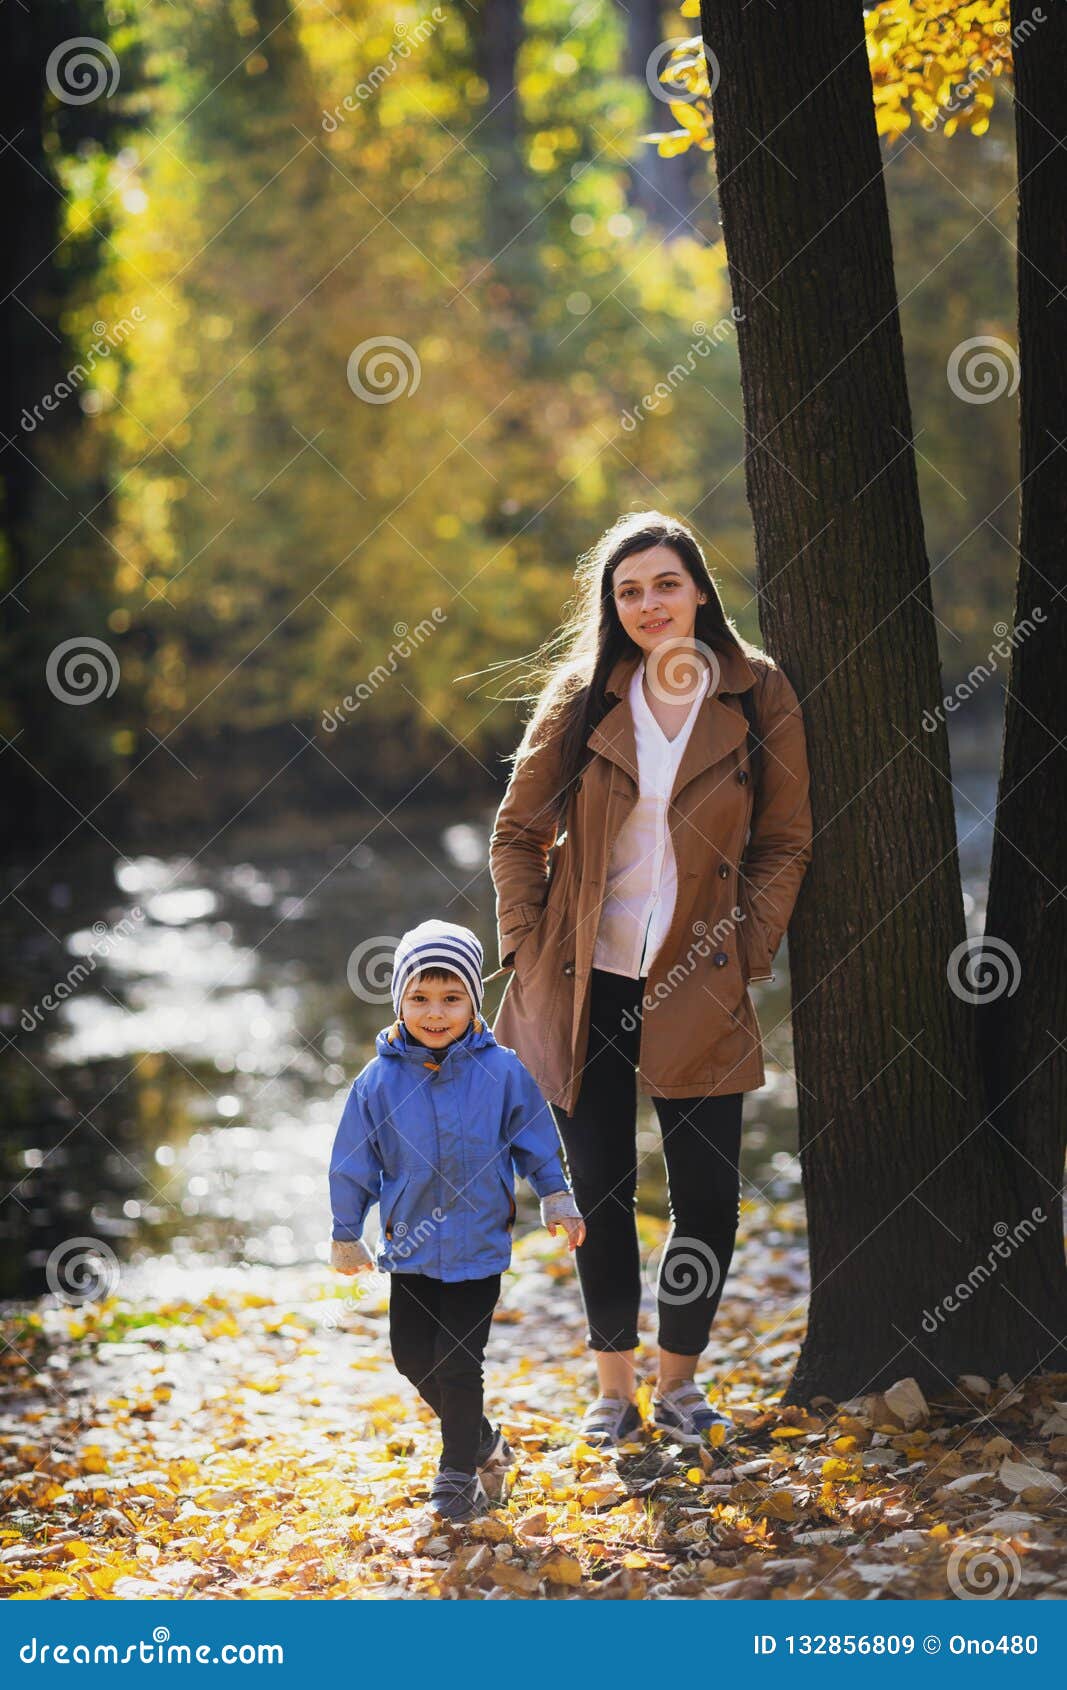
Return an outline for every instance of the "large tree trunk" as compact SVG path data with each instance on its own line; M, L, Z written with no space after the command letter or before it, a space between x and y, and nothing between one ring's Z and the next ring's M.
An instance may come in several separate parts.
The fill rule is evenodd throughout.
M946 1389L962 1371L1023 1374L1046 1359L1059 1316L1021 1222L1041 1232L1030 1213L1049 1193L985 1121L972 1006L948 982L949 957L965 937L946 730L926 734L921 719L942 693L915 467L886 201L860 7L856 0L780 0L774 9L740 0L702 0L703 39L721 67L714 107L720 206L736 307L748 443L747 483L757 543L761 615L768 646L798 687L809 735L816 848L790 931L801 1158L809 1221L813 1288L808 1331L789 1395L844 1397L913 1374L927 1387Z
M1021 430L1019 563L1012 658L986 927L988 998L979 1011L990 1101L996 1126L1040 1174L1050 1202L1059 1202L1067 1143L1067 775L1067 695L1063 683L1063 654L1067 646L1067 174L1067 112L1062 94L1067 76L1067 6L1060 0L1041 24L1020 28L1030 14L1021 5L1011 8L1015 48L1015 108L1019 179L1018 266ZM1062 1311L1067 1303L1067 1269L1060 1238L1042 1233L1042 1257L1051 1289Z

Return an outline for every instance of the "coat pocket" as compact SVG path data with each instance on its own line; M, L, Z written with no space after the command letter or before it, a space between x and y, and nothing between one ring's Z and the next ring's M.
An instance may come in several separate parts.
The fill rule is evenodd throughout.
M530 953L531 946L530 942L542 932L547 911L546 907L542 907L537 919L519 940L512 954L512 966L517 973L522 969Z
M544 904L531 903L512 907L501 921L501 955L505 957L510 956L513 962L518 950L522 947L530 933L535 930L544 911Z
M381 1232L383 1239L391 1241L398 1227L402 1229L400 1236L408 1229L398 1214L399 1206L412 1177L408 1174L399 1179L389 1190L383 1191L380 1204L380 1214Z
M512 970L518 972L520 965L520 959L529 940L538 928L539 922L523 934L512 952Z
M745 983L769 980L774 978L767 943L757 917L743 904L743 918L737 925L737 943L740 966Z
M517 1206L514 1194L513 1180L504 1174L502 1170L498 1168L499 1177L507 1200L508 1210L505 1224L508 1230L512 1229L516 1220Z

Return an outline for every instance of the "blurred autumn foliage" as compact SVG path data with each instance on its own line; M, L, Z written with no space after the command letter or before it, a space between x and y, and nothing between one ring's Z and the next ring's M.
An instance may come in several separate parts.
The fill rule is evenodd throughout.
M961 129L979 137L988 131L999 78L1010 74L1012 42L1008 0L989 0L985 3L950 5L943 0L888 0L865 8L865 26L878 131L892 141L917 123L927 130L941 126L948 137ZM680 128L655 135L658 150L665 156L676 156L694 145L713 150L708 71L698 34L678 43L664 70L669 85L685 90L685 98L669 105ZM699 0L683 0L681 16L699 19ZM1041 8L1037 6L1032 28L1041 22Z
M45 91L36 118L60 205L29 175L22 191L46 197L38 264L18 295L59 343L58 366L74 364L105 326L133 325L52 422L8 455L8 577L22 607L8 606L5 727L31 765L49 744L72 797L87 777L81 735L150 811L168 792L166 741L193 767L226 734L226 777L255 790L290 757L333 803L347 790L326 769L325 715L435 611L434 633L366 709L375 734L334 735L327 754L345 776L394 778L403 789L463 740L471 755L445 762L435 781L479 778L514 741L519 669L463 679L531 651L561 619L576 557L621 509L652 503L687 514L700 530L729 607L746 633L759 638L735 350L704 100L658 100L630 69L621 8L534 0L522 7L509 130L497 131L477 10L263 1L86 4L84 25L109 39L123 76L95 130ZM944 378L951 348L977 332L1011 336L1013 181L1010 110L992 105L1010 70L1005 6L892 2L866 16L873 89L886 155L923 496L948 681L985 653L1010 596L1017 452L1013 405L961 406ZM122 687L76 725L35 694L47 650L71 634L103 637L121 662ZM404 390L379 404L349 379L384 340ZM673 229L647 208L657 148L667 196L680 213ZM697 86L704 64L690 46L668 77ZM21 406L40 399L41 371L28 365L15 381ZM924 127L968 74L975 85L946 119ZM38 14L43 49L60 15L55 4ZM54 802L31 780L32 805ZM997 520L979 520L1000 493Z

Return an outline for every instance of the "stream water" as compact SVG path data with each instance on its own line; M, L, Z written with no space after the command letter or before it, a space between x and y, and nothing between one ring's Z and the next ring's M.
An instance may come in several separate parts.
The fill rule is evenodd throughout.
M497 967L487 855L489 811L452 824L404 811L402 831L374 816L306 838L260 841L225 832L208 848L120 858L98 838L65 861L57 854L8 885L3 910L4 1131L0 1151L0 1297L35 1297L51 1287L54 1275L106 1273L108 1260L132 1265L153 1259L176 1285L211 1263L281 1265L327 1258L330 1226L326 1172L332 1138L350 1081L373 1052L374 1034L393 1019L387 984L392 947L403 930L432 913L472 925L484 940L487 974ZM787 1198L797 1191L796 1114L783 951L774 983L753 988L767 1043L768 1085L746 1099L743 1163L745 1188ZM978 820L996 796L992 777L958 776L961 846L969 921L979 918L991 828ZM646 1099L639 1118L642 1206L666 1212L654 1109ZM504 982L487 987L486 1008L491 1019Z

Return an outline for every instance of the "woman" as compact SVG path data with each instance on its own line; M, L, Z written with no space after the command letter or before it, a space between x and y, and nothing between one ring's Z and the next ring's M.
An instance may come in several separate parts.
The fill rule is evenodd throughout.
M779 666L739 636L728 621L697 541L686 526L652 510L621 518L580 562L574 614L547 650L564 650L547 672L489 842L501 965L512 970L493 1029L497 1041L516 1049L553 1108L588 1235L576 1258L600 1390L581 1425L588 1441L611 1446L640 1428L634 1368L641 1279L635 1216L637 1092L652 1096L662 1132L672 1224L657 1283L659 1357L653 1420L683 1443L698 1444L725 1421L694 1381L731 1260L739 1213L742 1094L764 1084L763 1046L747 983L768 978L812 850L805 735L796 693Z

